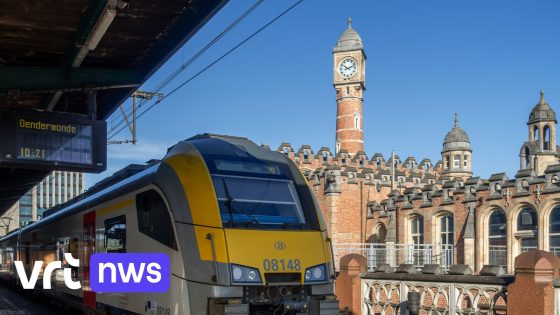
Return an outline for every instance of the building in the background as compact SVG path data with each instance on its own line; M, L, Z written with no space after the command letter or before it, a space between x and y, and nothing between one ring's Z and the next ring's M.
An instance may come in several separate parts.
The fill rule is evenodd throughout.
M25 226L31 222L39 220L43 217L43 212L47 209L67 201L83 193L85 189L85 180L84 173L58 171L54 171L46 177L39 184L32 188L9 210L0 218L0 235L3 235L19 227Z
M371 263L412 263L419 268L425 264L439 263L447 267L452 264L467 264L476 272L488 264L503 266L507 272L513 272L513 263L516 256L531 249L540 249L560 254L560 147L556 146L556 114L541 92L540 99L535 106L526 108L529 115L527 126L519 126L519 132L525 134L528 127L528 140L521 145L520 155L509 158L520 159L520 170L511 181L505 173L494 174L488 179L473 177L472 164L476 161L467 132L460 127L457 113L453 126L443 139L440 160L434 164L428 159L407 158L403 161L398 155L384 156L378 152L369 157L363 150L363 124L369 120L361 115L365 84L365 53L361 37L349 24L333 50L335 99L337 107L335 146L334 151L325 146L316 152L307 144L296 150L287 142L280 145L277 150L290 157L299 167L307 178L319 202L338 254L346 247L376 248L367 259Z

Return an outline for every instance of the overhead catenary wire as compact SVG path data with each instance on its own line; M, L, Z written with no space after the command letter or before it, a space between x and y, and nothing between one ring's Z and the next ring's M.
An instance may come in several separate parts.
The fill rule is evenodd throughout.
M175 93L196 78L205 72L227 56L232 53L251 39L274 23L283 16L292 10L305 0L299 0L274 18L265 24L260 28L235 46L209 64L201 70L186 80L169 92L149 106L143 111L138 114L137 119L141 117L150 110L156 105L160 103L167 98ZM112 139L115 135L119 133L127 127L123 126L107 138L108 140Z
M263 0L258 0L240 16L232 23L215 37L192 57L175 70L175 71L163 80L163 81L152 91L156 93L160 91L164 88L193 63L209 49L240 23L259 6L265 1ZM110 123L111 127L108 133L110 133L121 125L132 115L133 111L132 109L128 109L123 117L119 122L115 124L116 118L112 119ZM141 108L148 100L142 100L137 104L137 109Z

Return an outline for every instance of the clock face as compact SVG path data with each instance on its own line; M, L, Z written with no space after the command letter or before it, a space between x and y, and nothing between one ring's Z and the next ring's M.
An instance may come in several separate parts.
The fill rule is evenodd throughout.
M345 78L348 78L352 76L356 73L357 69L357 63L355 59L351 58L345 58L340 62L339 69L339 74Z

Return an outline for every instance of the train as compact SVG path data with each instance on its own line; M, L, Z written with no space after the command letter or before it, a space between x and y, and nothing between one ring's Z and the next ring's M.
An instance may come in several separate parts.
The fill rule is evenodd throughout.
M29 275L35 260L44 262L34 293L44 294L86 314L238 315L339 314L338 303L334 290L335 273L332 246L317 200L300 170L286 155L256 144L246 138L211 134L201 134L180 142L168 149L164 157L134 175L123 178L102 189L94 189L48 213L45 217L0 239L0 278L22 288L14 263L20 260ZM165 253L170 257L170 290L160 293L99 293L90 288L89 261L94 253ZM44 266L53 261L61 261L61 266L71 270L72 279L81 283L81 289L74 290L65 287L62 268L52 272L50 289L43 288L41 279ZM72 266L65 259L66 252L81 260L79 267Z

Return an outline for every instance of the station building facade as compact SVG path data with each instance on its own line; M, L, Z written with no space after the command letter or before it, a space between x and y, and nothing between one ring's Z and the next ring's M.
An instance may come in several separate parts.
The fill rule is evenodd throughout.
M4 235L20 227L25 226L30 223L41 219L44 211L59 204L63 203L81 194L85 191L85 173L59 171L55 171L51 173L35 186L30 189L21 199L0 218L1 221L0 236Z
M379 152L369 156L364 151L363 116L362 112L363 94L365 90L365 66L366 58L361 37L348 20L348 26L333 49L334 68L334 85L337 107L335 149L323 147L316 151L306 144L296 149L286 142L281 144L276 150L292 158L307 178L319 202L335 247L343 247L349 244L398 244L415 248L430 248L432 256L441 263L443 248L452 248L451 264L467 264L476 272L488 264L504 266L508 273L513 273L514 257L533 248L560 254L560 149L556 144L556 114L541 92L540 99L530 112L527 124L528 136L519 151L520 170L511 179L504 173L494 174L486 179L478 177L473 172L473 156L467 132L460 127L459 118L456 113L452 129L444 137L440 160L435 163L426 158L419 160L412 156L401 159L398 155L384 156Z

